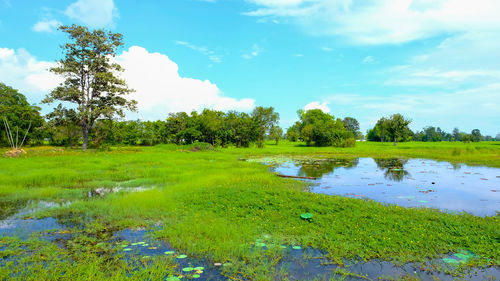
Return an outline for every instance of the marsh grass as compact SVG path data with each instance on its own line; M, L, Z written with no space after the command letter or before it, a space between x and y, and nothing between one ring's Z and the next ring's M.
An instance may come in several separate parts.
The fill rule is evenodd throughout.
M462 266L500 266L500 230L498 217L478 217L467 214L447 214L437 210L408 208L365 200L309 193L304 182L276 177L263 164L241 161L237 159L267 155L308 155L316 157L418 157L500 167L499 147L493 143L465 144L458 143L446 144L399 144L396 148L389 144L360 143L354 148L312 148L286 142L278 146L269 145L263 149L242 149L230 148L192 152L188 149L171 145L139 148L115 148L105 152L62 151L46 148L28 150L27 155L19 158L0 158L0 202L31 199L58 200L72 200L71 205L45 211L37 215L70 218L74 223L89 224L88 217L104 229L115 230L130 227L161 225L153 234L189 255L227 264L222 270L225 275L243 279L266 280L287 274L275 269L285 251L279 247L270 246L267 250L255 247L255 240L267 236L265 243L269 245L298 245L324 250L334 263L343 264L345 260L360 260L381 259L400 264L411 262L424 262L465 248L478 256ZM160 259L141 271L114 270L111 265L97 258L82 259L75 268L70 267L73 257L70 249L56 249L52 243L39 245L56 254L57 266L41 255L19 254L26 266L22 270L12 265L2 265L0 276L29 276L31 272L53 281L60 274L88 276L89 272L98 272L92 280L128 278L154 274L163 266L169 268L169 261ZM118 192L98 198L85 198L90 188L111 188L116 186L129 187L155 187L141 192ZM315 219L310 223L301 219L300 214L312 213ZM127 269L131 265L120 263L120 267ZM96 235L82 235L88 238Z

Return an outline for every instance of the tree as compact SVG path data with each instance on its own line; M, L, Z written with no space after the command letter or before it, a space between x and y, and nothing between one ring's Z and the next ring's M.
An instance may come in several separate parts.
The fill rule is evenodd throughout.
M319 109L314 109L304 112L302 110L298 111L301 122L301 137L308 145L323 146L333 146L340 147L353 146L355 145L355 141L353 133L345 129L344 125L340 119L335 119L332 115L325 113Z
M298 141L300 135L301 127L301 122L297 121L294 125L288 128L286 133L286 137L289 141L294 142Z
M71 42L61 46L65 57L58 61L58 65L50 70L53 72L64 77L66 79L45 98L44 103L51 103L57 100L76 104L75 110L81 127L83 139L83 150L87 148L89 133L98 119L111 119L116 115L124 118L124 109L135 111L137 102L133 100L127 100L124 96L133 92L127 86L124 80L119 78L116 74L123 71L120 65L111 61L116 54L116 49L123 45L121 34L108 32L100 29L90 31L87 27L73 25L59 27L60 30L68 34Z
M46 115L48 121L45 126L50 140L52 144L61 145L65 145L74 146L81 138L81 128L79 128L79 122L77 118L77 115L74 109L69 109L63 108L60 103L58 106L54 108L52 112Z
M277 125L279 118L279 113L275 112L273 107L265 107L259 106L254 109L251 115L254 125L257 142L258 147L262 148L264 145L264 140L265 136L273 126Z
M459 129L456 127L455 127L452 132L452 134L454 141L461 141L461 135Z
M498 133L495 138L496 141L500 141L500 133Z
M342 121L344 125L345 128L349 131L353 132L353 134L356 134L357 131L359 131L359 123L355 118L351 117L345 117Z
M273 126L270 130L269 137L274 140L275 140L275 144L278 145L279 141L282 137L283 135L283 131L281 127L277 126Z
M476 142L482 141L481 140L482 137L479 129L473 129L471 132L471 141Z
M29 127L30 129L27 138L31 139L40 137L40 133L37 129L43 127L44 121L40 113L40 108L29 104L25 96L13 88L2 83L0 83L0 124L3 124L4 117L10 125L15 142L16 135L24 136ZM6 133L2 128L0 131L0 146L8 144ZM22 142L18 139L18 143Z
M388 119L388 123L387 130L389 134L393 139L395 147L397 144L397 139L401 136L402 136L406 129L408 129L407 127L411 122L411 120L407 119L406 120L402 114L396 113L398 114L394 114Z

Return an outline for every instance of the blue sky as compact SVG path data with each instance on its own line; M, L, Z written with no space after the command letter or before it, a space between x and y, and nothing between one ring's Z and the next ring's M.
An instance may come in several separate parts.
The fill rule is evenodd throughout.
M21 90L32 103L38 103L61 79L46 71L61 57L60 46L67 38L55 29L58 25L75 23L95 28L104 28L123 34L125 45L115 58L127 69L122 75L136 92L132 95L139 103L139 112L129 114L128 118L165 119L169 112L198 110L204 107L226 110L250 111L255 105L274 106L281 116L281 125L286 128L297 119L297 109L320 108L340 118L351 116L359 120L363 132L374 125L378 118L399 112L412 119L411 128L415 130L432 124L450 132L455 126L468 132L477 127L485 134L496 135L500 130L500 1L492 0L376 0L204 0L138 1L99 0L0 0L0 81ZM51 108L43 107L45 113Z

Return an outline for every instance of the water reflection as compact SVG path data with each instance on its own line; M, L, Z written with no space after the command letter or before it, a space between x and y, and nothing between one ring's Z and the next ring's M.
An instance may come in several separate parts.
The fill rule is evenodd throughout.
M356 167L360 161L356 158L357 159L326 159L304 160L300 160L294 161L299 168L297 175L303 177L308 177L321 178L323 175L333 173L336 168L342 167L347 169Z
M451 212L460 212L464 211L475 215L486 216L494 216L500 208L500 168L478 167L460 165L424 159L374 159L370 158L348 159L310 160L298 160L288 158L288 163L284 159L280 159L283 163L276 165L273 169L276 173L284 175L315 177L310 188L311 192L340 195L358 198L367 198L382 202L409 207L429 207Z
M381 158L373 160L376 162L378 168L384 171L384 177L389 180L400 182L406 177L411 177L408 171L404 170L404 166L408 161L407 159L393 158Z

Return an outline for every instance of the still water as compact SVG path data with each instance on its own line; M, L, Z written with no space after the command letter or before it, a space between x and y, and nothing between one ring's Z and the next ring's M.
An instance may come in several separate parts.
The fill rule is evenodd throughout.
M305 177L314 177L314 180L306 180L311 182L311 192L360 198L367 198L381 202L400 205L407 207L428 207L450 212L460 212L464 211L479 216L494 216L500 209L500 169L480 166L476 167L424 159L384 159L358 158L356 159L331 159L313 160L297 159L285 161L274 161L268 159L264 161L278 174Z

